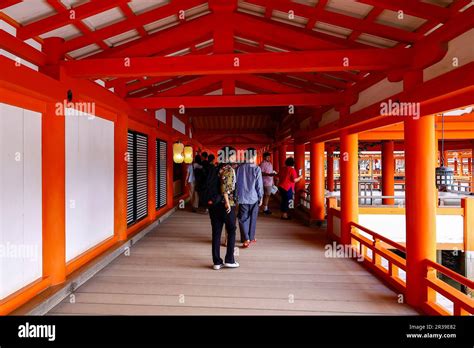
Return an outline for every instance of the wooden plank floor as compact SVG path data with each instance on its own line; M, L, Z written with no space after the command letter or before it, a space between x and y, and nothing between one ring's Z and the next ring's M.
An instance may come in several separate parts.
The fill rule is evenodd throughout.
M324 256L324 231L307 227L296 221L283 221L275 217L260 216L257 225L257 243L248 249L239 249L237 259L241 266L237 269L223 269L216 271L211 269L210 223L208 215L179 211L132 247L130 256L122 255L77 290L74 304L68 298L53 309L49 315L287 315L417 315L409 306L397 303L397 295L353 260L343 259L329 259ZM222 258L226 251L222 247Z

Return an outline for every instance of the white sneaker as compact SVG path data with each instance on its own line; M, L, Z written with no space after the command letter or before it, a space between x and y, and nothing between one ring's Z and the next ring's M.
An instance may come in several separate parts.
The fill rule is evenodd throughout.
M213 269L216 270L218 270L222 268L223 266L224 268L224 264L219 264L217 265L213 265Z
M229 268L238 268L240 266L238 262L233 262L235 263L226 263L225 262L224 267Z

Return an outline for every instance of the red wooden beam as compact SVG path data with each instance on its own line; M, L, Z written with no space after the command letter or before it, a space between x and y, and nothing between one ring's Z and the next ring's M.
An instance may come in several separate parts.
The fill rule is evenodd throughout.
M206 87L196 90L188 94L188 96L199 96L206 95L213 92L217 91L222 88L222 82L220 81Z
M333 92L335 89L328 87L314 84L305 80L298 79L293 77L294 74L282 74L263 74L264 77L272 79L278 82L283 83L287 85L294 86L300 88L306 92L312 93L317 92L317 93L326 92Z
M46 0L48 4L54 8L58 13L62 13L67 12L69 16L70 15L70 11L75 9L73 9L69 10L66 5L65 5L59 0ZM91 33L92 32L90 28L81 21L75 21L74 24L82 33L84 37L88 37ZM101 49L107 49L110 47L102 41L98 41L97 44Z
M102 0L100 1L95 1L89 2L71 9L74 10L74 17L72 20L70 11L62 12L31 23L19 28L17 35L20 39L25 40L53 30L69 24L73 24L81 20L102 12L106 11L112 8L119 6L120 4L129 2L131 0Z
M36 65L41 66L46 64L46 55L27 44L17 38L2 30L0 30L0 49L3 49L15 55Z
M427 3L425 3L418 1L392 0L358 0L356 1L385 9L394 11L398 11L402 10L404 13L421 18L423 18L443 23L449 20L451 16L451 13L449 9Z
M328 0L320 0L316 5L314 12L312 16L313 17L308 18L308 21L306 25L306 28L312 30L316 23L318 19L319 15L324 9L326 6L328 2Z
M21 2L23 0L0 0L0 9L3 9L14 5Z
M261 41L277 47L286 47L288 46L298 50L309 50L347 48L362 48L370 46L359 43L350 41L330 35L295 27L277 22L273 20L256 17L248 14L240 13L234 13L233 15L236 26L234 29L237 36L257 41Z
M416 41L420 38L419 34L396 28L376 23L370 23L358 18L340 14L335 12L321 11L313 7L283 0L271 0L274 8L284 12L294 11L295 14L306 18L311 18L317 15L317 20L323 22L328 23L346 28L363 32L382 37L401 42L412 43ZM248 2L265 7L266 0L248 0Z
M164 82L157 85L150 86L140 91L132 92L127 95L130 97L139 98L156 94L162 91L174 90L174 87L178 87L187 82L194 80L196 76L181 76Z
M95 31L88 37L79 37L68 40L65 44L65 51L67 52L75 50L79 48L87 46L91 44L143 26L149 23L177 14L181 10L197 6L205 2L201 0L173 0L171 3L160 7L126 19L108 26L99 29Z
M421 114L426 115L438 113L453 109L470 105L473 103L472 96L474 92L474 86L471 84L474 79L474 61L463 66L423 83L420 87L410 93L403 92L390 97L388 99L421 103ZM384 116L380 115L380 101L350 115L342 120L338 120L317 129L299 131L297 135L301 141L323 141L338 138L342 129L358 132L389 125L403 121L403 117L395 116Z
M147 90L130 95L130 97L136 98L145 96L151 93L161 97L166 97L183 96L202 89L215 84L221 80L217 77L213 76L207 76L195 78L191 76L185 76L178 79L173 80L147 89Z
M346 89L349 85L345 82L338 79L332 78L330 76L326 76L321 74L305 73L295 73L290 75L298 78L303 79L304 79L308 81L322 85L328 86L334 89L343 90L341 89Z
M343 93L324 93L322 94L281 94L259 95L214 96L166 97L140 98L127 98L126 100L132 107L144 109L147 108L178 108L181 104L188 108L219 107L248 107L271 106L305 105L309 106L324 105L337 105L345 102Z
M215 22L212 15L206 15L177 26L155 33L145 38L127 43L100 53L93 56L92 58L132 57L144 57L156 54L174 48L177 50L186 47L190 47L195 44L204 41L204 39L211 38Z
M210 108L202 108L189 110L185 113L194 119L206 117L249 117L253 118L273 116L279 116L282 108L280 107L270 107L248 108L244 108L244 109L236 107L236 108L229 107L224 109Z
M424 42L437 44L450 41L456 37L461 35L467 31L471 30L474 26L474 6L471 7L462 12L458 12L452 16L451 20L428 36L422 41Z
M190 75L231 74L328 71L365 70L387 70L403 68L411 65L415 51L411 49L397 48L391 49L337 50L331 51L297 52L250 54L229 54L206 56L193 56L134 58L88 59L64 62L62 64L70 76L81 78L117 77L134 76L167 76Z
M169 79L169 77L152 77L148 78L140 78L138 82L136 78L120 78L112 80L106 82L106 87L108 88L120 86L125 85L126 90L129 92L139 89L161 82L165 81ZM191 52L193 54L202 54L200 55L208 54L212 52L212 46L197 49Z
M285 94L298 93L302 92L302 89L289 86L283 84L271 79L257 76L248 74L250 75L239 75L235 78L237 83L242 83L242 86L247 86L260 88L268 92L273 93L280 93Z
M347 83L340 81L332 79L328 79L328 77L323 76L319 75L315 75L306 73L301 73L299 76L305 80L315 82L321 84L328 84L328 81L331 87L336 88L343 89L347 87ZM352 73L348 71L341 71L339 72L331 72L326 74L345 80L352 82L356 82L362 80L362 77L358 74ZM235 42L235 47L237 51L244 53L252 53L269 52L268 50L253 46L243 42Z

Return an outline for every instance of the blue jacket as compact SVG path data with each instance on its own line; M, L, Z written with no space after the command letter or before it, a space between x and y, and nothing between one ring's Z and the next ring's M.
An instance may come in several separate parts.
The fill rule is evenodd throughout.
M236 175L236 192L237 200L239 204L253 204L258 202L262 200L263 196L263 186L262 173L260 167L255 164L246 163L241 165L237 168Z

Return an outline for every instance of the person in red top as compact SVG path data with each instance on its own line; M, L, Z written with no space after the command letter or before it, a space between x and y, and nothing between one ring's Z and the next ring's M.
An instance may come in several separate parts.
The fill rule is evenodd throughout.
M293 199L293 194L295 190L295 183L296 183L303 179L303 175L298 176L298 175L294 167L295 163L294 158L290 157L285 160L285 167L283 167L279 174L279 190L281 197L281 210L282 214L281 219L285 220L289 220L290 218L288 215L289 206L289 202Z

